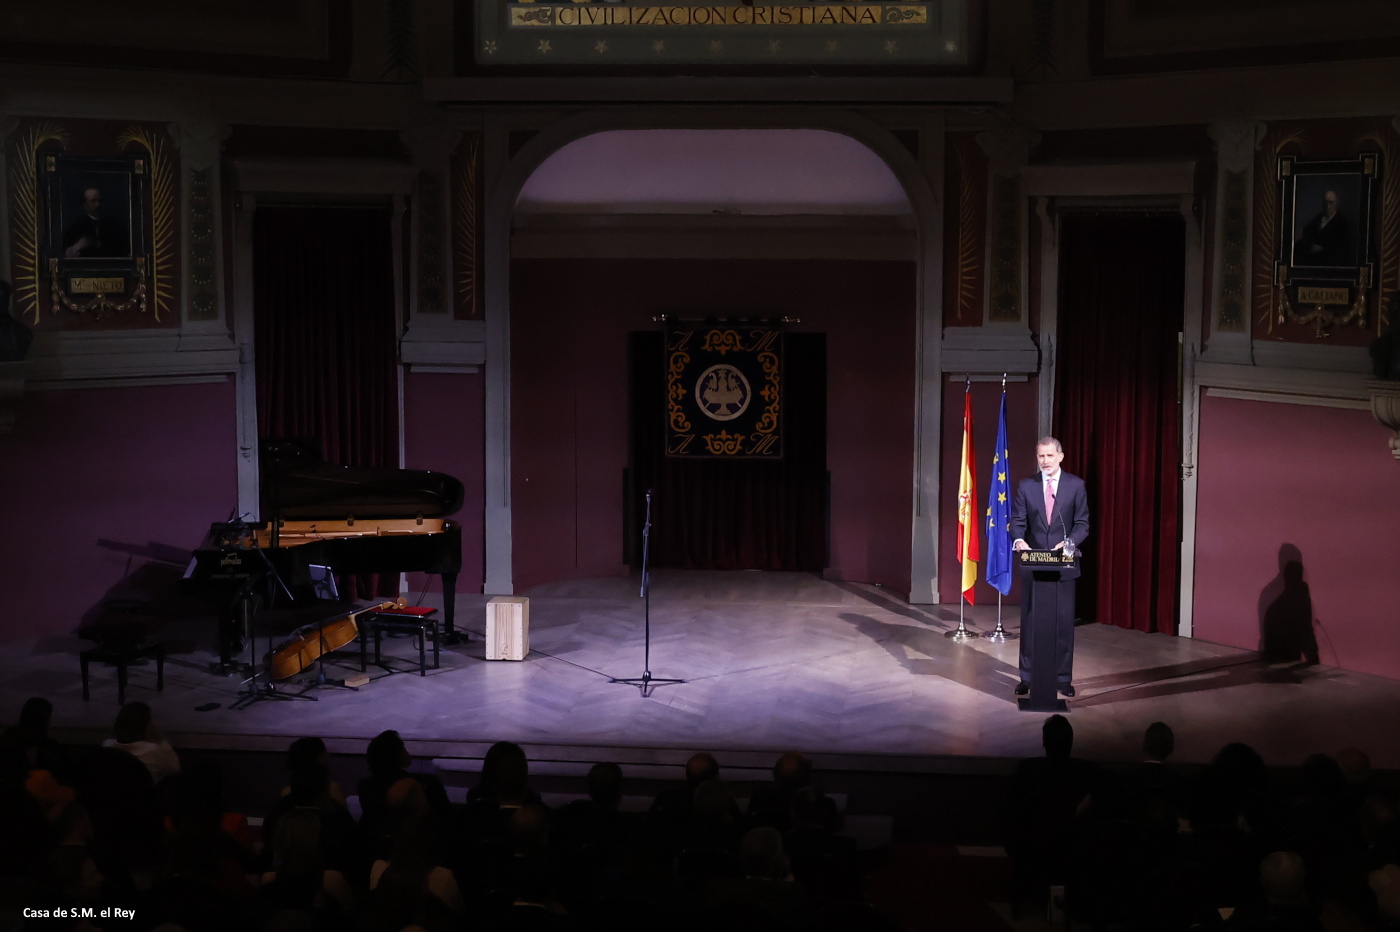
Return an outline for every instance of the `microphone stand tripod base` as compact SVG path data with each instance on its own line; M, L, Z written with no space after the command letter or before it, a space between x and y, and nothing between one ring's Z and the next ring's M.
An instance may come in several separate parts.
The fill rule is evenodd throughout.
M609 683L614 684L620 684L636 686L640 689L642 698L649 698L654 687L658 685L665 685L684 684L687 680L675 678L654 678L649 671L644 671L643 676L636 678L610 678Z
M318 697L295 693L282 692L278 691L275 685L270 683L252 688L239 699L230 705L231 710L242 710L259 701L270 700L295 700L299 699L319 702Z

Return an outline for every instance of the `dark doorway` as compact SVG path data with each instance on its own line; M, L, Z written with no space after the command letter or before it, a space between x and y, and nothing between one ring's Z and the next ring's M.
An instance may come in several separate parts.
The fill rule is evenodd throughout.
M651 563L654 567L733 570L781 570L821 572L827 564L828 477L826 459L826 335L794 332L785 335L785 456L777 461L674 458L664 455L664 368L663 335L659 332L638 332L630 335L632 433L627 528L629 562L639 566L646 490L653 489Z
M1180 476L1179 337L1183 325L1185 245L1183 220L1178 214L1071 215L1061 218L1060 286L1054 422L1056 435L1065 446L1065 469L1084 478L1090 494L1091 530L1077 603L1080 617L1144 631L1176 633L1178 608Z

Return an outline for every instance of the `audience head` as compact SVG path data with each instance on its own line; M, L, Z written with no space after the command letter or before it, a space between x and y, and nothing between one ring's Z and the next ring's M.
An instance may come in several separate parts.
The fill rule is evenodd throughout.
M411 760L407 752L405 743L397 731L392 729L381 732L370 741L366 753L367 764L372 775L377 776L385 776L405 769Z
M391 814L399 821L425 815L429 812L428 800L421 784L411 776L406 776L396 781L385 793L385 802Z
M36 741L46 741L53 711L53 704L43 697L35 696L27 699L21 710L17 725L31 734Z
M599 807L614 809L620 804L622 797L622 771L618 764L611 762L601 762L591 767L587 776L587 792L593 803Z
M707 752L697 752L690 757L685 765L686 781L693 789L708 780L717 778L719 774L719 766L715 757Z
M146 703L138 701L125 703L114 721L114 736L117 742L127 744L143 741L148 739L153 719L152 711Z
M1267 768L1261 756L1250 746L1241 742L1234 742L1223 747L1214 758L1211 766L1217 775L1224 780L1228 787L1238 790L1257 789L1266 785L1268 779Z
M326 763L329 757L327 748L323 740L319 737L303 737L295 740L289 747L286 766L289 771L294 771L309 764Z
M1388 849L1394 852L1397 847L1397 828L1400 824L1397 814L1397 804L1391 796L1372 793L1362 802L1359 813L1359 825L1364 839L1368 847Z
M1348 782L1354 784L1367 784L1370 779L1371 764L1368 755L1361 749L1354 747L1346 747L1336 753L1335 759Z
M1270 906L1307 906L1308 900L1305 879L1304 863L1301 856L1291 851L1274 851L1261 861L1259 871L1260 886L1266 901Z
M1145 732L1143 742L1143 751L1147 758L1154 761L1163 762L1174 752L1174 733L1170 726L1163 722L1157 721L1149 725Z
M780 756L774 765L773 770L774 781L780 786L790 791L795 791L805 786L810 782L812 767L811 762L801 753L797 751L787 751Z
M1333 758L1325 754L1317 753L1306 758L1300 770L1304 785L1304 793L1315 798L1337 798L1345 793L1346 780L1341 768Z
M1378 916L1384 923L1400 923L1400 867L1392 863L1371 872L1369 876L1369 885L1376 898Z
M522 804L528 792L528 758L520 746L510 741L499 741L489 748L483 760L482 783L490 789L499 803L510 804Z
M1068 719L1064 715L1056 714L1047 718L1043 725L1042 734L1042 743L1047 757L1054 758L1069 758L1073 745L1073 729Z

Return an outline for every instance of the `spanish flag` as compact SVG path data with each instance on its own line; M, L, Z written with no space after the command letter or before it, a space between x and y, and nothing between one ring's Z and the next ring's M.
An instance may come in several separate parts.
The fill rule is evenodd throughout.
M957 556L962 568L961 579L961 589L963 596L969 604L975 604L974 588L978 575L978 561L980 557L979 532L980 521L977 512L977 500L971 402L969 381L965 390L960 479L958 497Z

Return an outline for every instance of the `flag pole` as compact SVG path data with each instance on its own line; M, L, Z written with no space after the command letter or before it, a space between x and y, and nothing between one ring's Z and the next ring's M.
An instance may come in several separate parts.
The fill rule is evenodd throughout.
M997 622L994 630L986 632L982 635L985 639L999 643L1015 638L1015 635L1011 635L1004 629L1002 621L1002 595L998 592Z
M998 434L993 462L992 479L987 511L988 529L987 580L998 593L996 628L981 635L988 640L1000 643L1017 637L1007 632L1003 626L1003 597L1009 593L1012 582L1010 572L1011 562L1009 525L1010 491L1008 458L1009 454L1006 436L1006 395L1007 373L1003 372L1002 395L998 426Z
M965 488L964 482L975 474L975 464L969 465L969 459L973 457L970 416L970 391L971 383L970 372L965 375L965 408L963 433L962 470L965 480L960 482L959 493L960 513L964 505L962 498L966 491L969 497L965 521L961 513L959 518L961 531L960 538L968 533L974 535L972 545L961 550L958 555L960 564L966 559L975 559L978 553L976 537L980 523L974 519L976 507L970 500L975 497L975 484L971 489ZM959 601L959 621L956 629L945 633L946 638L959 642L974 640L981 636L966 627L965 610L968 589L960 583ZM975 581L975 563L973 573Z

